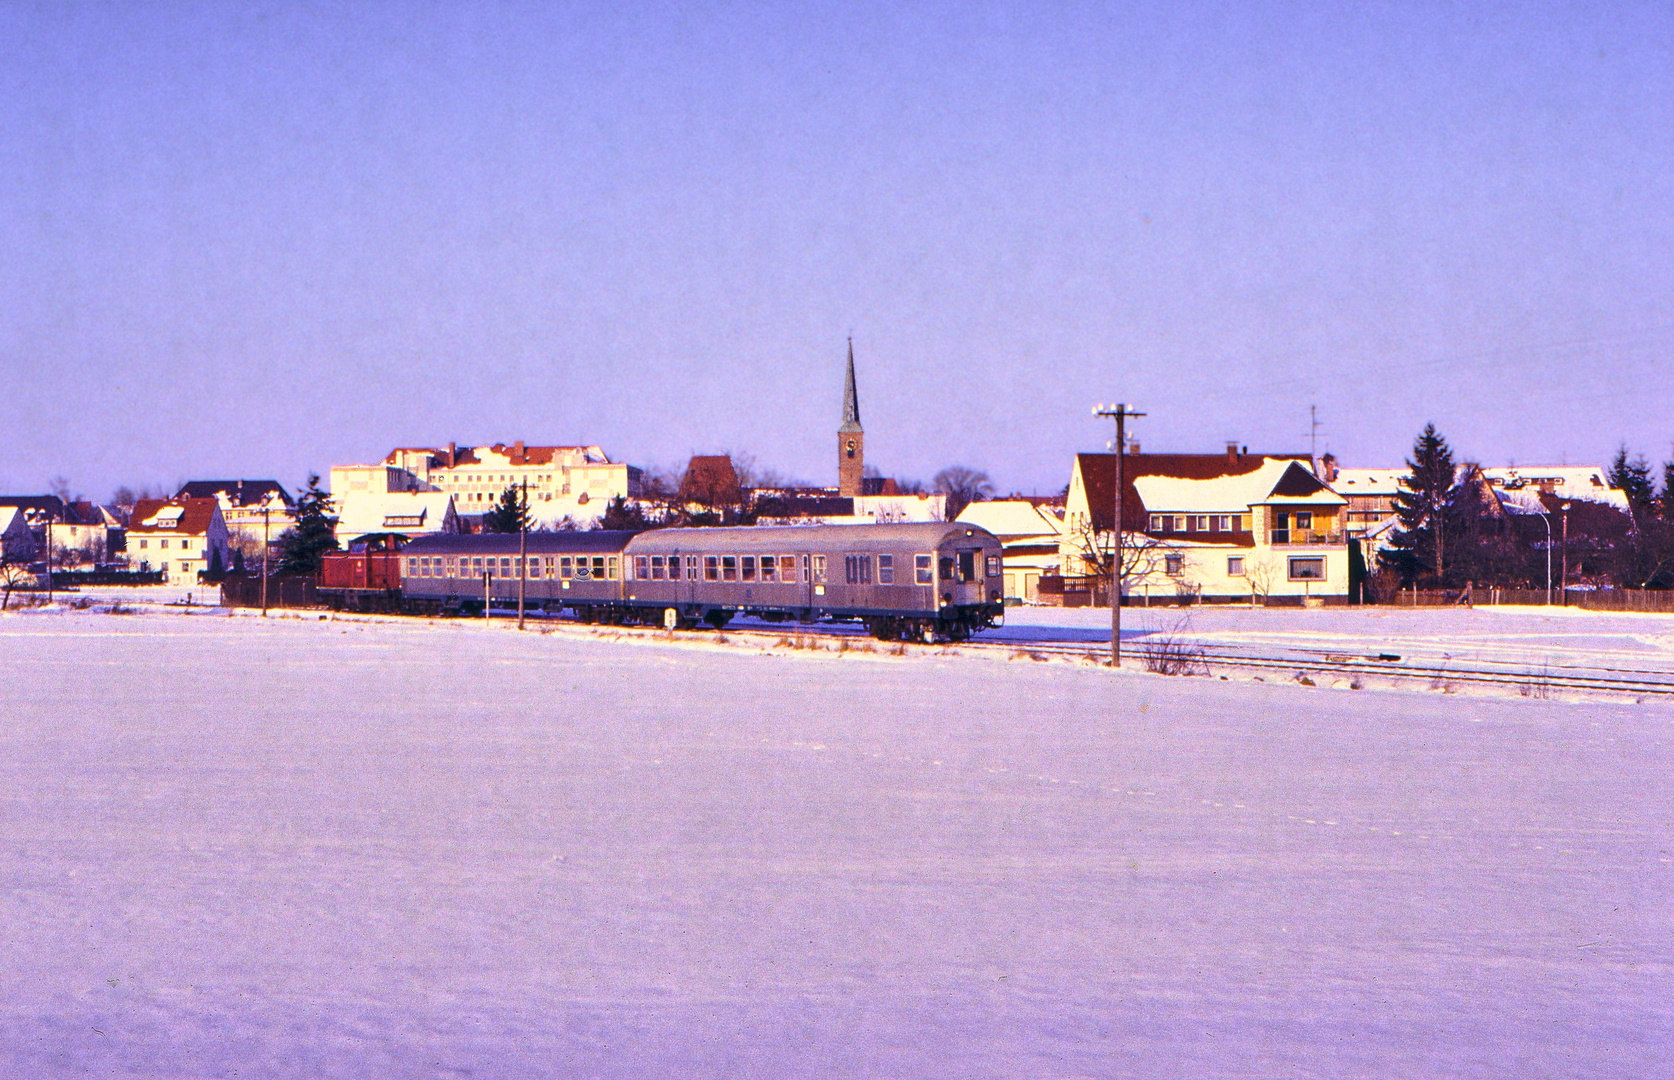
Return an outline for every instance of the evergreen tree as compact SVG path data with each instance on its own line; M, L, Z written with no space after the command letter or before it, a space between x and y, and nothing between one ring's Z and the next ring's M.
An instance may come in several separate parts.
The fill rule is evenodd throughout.
M1660 508L1662 517L1667 521L1674 522L1674 461L1664 462L1663 469L1662 489L1660 497Z
M318 474L309 474L307 490L298 498L296 506L297 524L280 536L282 552L278 569L281 574L315 574L319 568L323 553L339 548L333 531L337 519L331 516L333 501L330 494L320 489Z
M211 580L218 580L224 577L226 572L220 547L213 547L208 568L208 575Z
M520 485L514 483L507 486L495 507L484 515L483 526L485 532L514 534L523 531L531 525L526 493Z
M1416 439L1412 458L1408 460L1409 473L1396 499L1396 513L1400 528L1390 547L1380 552L1381 564L1401 573L1403 580L1410 582L1427 569L1439 580L1445 574L1445 550L1450 514L1457 496L1456 473L1451 450L1431 422Z
M601 530L621 530L637 532L652 528L652 524L640 505L628 503L624 496L617 495L609 501L595 528Z
M1618 488L1626 495L1636 521L1641 521L1650 515L1654 492L1654 484L1651 478L1651 466L1643 454L1630 461L1625 443L1620 446L1607 475L1609 485Z

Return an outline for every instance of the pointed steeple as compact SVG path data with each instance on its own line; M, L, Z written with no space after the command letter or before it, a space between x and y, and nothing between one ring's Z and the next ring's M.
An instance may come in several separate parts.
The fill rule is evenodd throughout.
M859 415L852 341L852 336L848 342L848 352L842 423L839 429L840 433L863 431Z

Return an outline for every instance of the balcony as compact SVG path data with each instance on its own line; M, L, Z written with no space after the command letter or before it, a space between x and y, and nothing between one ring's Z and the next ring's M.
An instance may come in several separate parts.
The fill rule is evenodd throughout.
M1342 546L1346 543L1344 534L1340 532L1331 532L1325 533L1296 530L1272 530L1268 535L1270 546L1277 547Z

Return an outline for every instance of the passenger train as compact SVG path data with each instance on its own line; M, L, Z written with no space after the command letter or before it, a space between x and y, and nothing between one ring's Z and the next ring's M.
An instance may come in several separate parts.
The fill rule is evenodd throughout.
M434 614L479 614L490 608L516 605L520 591L529 610L572 613L582 621L660 625L668 628L723 627L737 614L775 622L858 621L883 640L956 641L1003 622L1000 543L991 533L972 525L940 523L660 529L637 533L606 531L512 534L431 534L405 541L394 535L368 536L325 558L316 588L334 607L361 610L395 609ZM526 545L527 568L519 558L520 541Z

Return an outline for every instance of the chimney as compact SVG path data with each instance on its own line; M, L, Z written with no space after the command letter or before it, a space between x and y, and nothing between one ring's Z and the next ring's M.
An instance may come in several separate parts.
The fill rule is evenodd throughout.
M1226 453L1229 464L1236 464L1239 458L1239 444L1235 441L1228 441L1226 444Z
M450 441L448 445L446 463L446 467L451 468L455 467L457 456L457 447L455 442Z
M525 445L522 440L518 440L513 445L511 457L512 463L520 465L525 464Z

